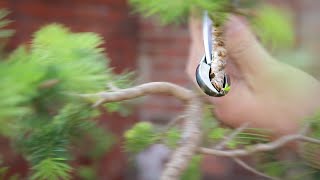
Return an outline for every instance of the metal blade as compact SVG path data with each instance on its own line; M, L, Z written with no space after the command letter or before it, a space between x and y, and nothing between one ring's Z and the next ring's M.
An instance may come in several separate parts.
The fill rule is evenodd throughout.
M211 35L212 27L212 22L208 15L208 12L206 11L204 12L203 21L203 38L205 51L206 61L207 64L211 64L212 60L212 33Z

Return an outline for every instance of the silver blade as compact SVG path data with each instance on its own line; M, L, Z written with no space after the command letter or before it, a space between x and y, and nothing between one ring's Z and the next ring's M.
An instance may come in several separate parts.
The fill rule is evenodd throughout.
M212 60L211 51L212 53L212 39L211 41L212 36L211 32L212 28L212 22L208 15L208 12L206 11L204 12L203 21L203 38L205 51L206 61L207 64L211 64Z

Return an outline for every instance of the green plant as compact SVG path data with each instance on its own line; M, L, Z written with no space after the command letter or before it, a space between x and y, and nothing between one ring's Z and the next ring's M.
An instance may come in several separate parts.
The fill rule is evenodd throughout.
M155 130L152 124L147 122L140 122L142 123L138 123L133 127L130 130L126 131L125 135L124 135L126 140L125 147L126 150L130 152L137 153L141 151L151 145L155 143L157 139L156 140Z
M165 93L172 94L187 104L186 114L181 124L175 123L168 127L157 129L151 123L143 122L135 125L125 133L125 150L132 153L139 153L154 143L164 143L175 152L163 177L171 177L176 180L182 174L182 179L199 179L201 157L194 154L206 152L199 145L214 146L223 144L216 154L224 153L220 151L250 153L255 152L260 143L264 143L263 147L270 146L270 136L264 130L245 128L234 134L234 130L219 123L212 115L211 108L206 109L205 117L202 118L200 97L185 89L168 83L152 83L122 90L118 93L104 93L103 99L97 99L95 92L105 89L106 83L110 82L121 88L128 86L128 78L120 78L111 72L101 48L101 37L91 33L72 33L66 28L60 25L54 24L43 28L35 34L30 49L21 47L0 64L0 81L5 83L0 85L3 90L0 96L3 100L0 104L0 133L8 137L30 163L33 171L31 179L69 179L73 168L66 162L72 158L69 149L72 145L79 143L79 138L86 134L96 137L105 135L103 130L98 128L97 123L91 120L100 113L92 108L92 103L98 100L98 105L109 101L113 102L105 106L111 112L120 110L121 104L115 103L113 101L130 99L152 93ZM240 11L243 6L251 5L253 1L241 1L239 8L234 6L231 1L190 0L186 1L178 0L161 0L156 1L136 0L130 0L133 5L147 16L155 14L159 14L163 22L179 21L186 18L190 12L198 13L207 9L217 29L225 22L228 13L245 14ZM258 26L269 27L265 24L274 23L270 20L281 15L271 12L267 7L266 13L259 16ZM260 168L272 176L281 176L284 171L274 164L270 166ZM91 168L83 167L77 171L81 177L90 179L96 177ZM274 31L268 31L266 39L284 37L276 34L285 21L279 20ZM92 151L92 158L105 151L110 143L105 142L96 146L102 148L98 151ZM289 36L285 36L284 44L292 42ZM98 138L94 138L97 144L102 141ZM229 91L229 86L224 90ZM313 129L318 127L313 124ZM203 130L203 135L199 130ZM229 149L238 149L233 151Z
M114 143L113 136L98 125L94 118L99 116L100 112L92 107L92 102L96 99L85 100L76 94L91 93L107 89L107 83L111 83L119 87L128 87L130 75L117 75L112 72L108 64L108 60L101 46L103 42L101 37L93 33L73 33L67 28L59 24L52 24L44 27L35 33L30 47L22 46L0 62L0 99L0 134L10 139L15 148L29 161L32 170L31 179L70 179L73 169L67 162L72 159L72 147L83 141L84 137L89 136L94 145L88 155L96 160ZM120 111L122 104L116 103L105 108L115 111ZM8 22L3 21L0 27Z
M5 29L6 26L9 25L12 21L4 18L9 14L9 11L5 9L1 9L0 12L0 38L7 38L11 37L14 33L15 31L11 29Z

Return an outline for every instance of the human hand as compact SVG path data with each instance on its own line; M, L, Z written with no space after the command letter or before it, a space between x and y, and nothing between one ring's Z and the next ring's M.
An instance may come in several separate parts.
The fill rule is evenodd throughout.
M300 122L320 108L320 82L306 73L300 70L283 63L277 61L266 52L256 39L247 26L243 21L236 17L231 17L226 24L225 31L226 46L229 57L227 61L226 72L230 75L231 83L231 90L225 97L213 97L209 99L215 106L216 116L223 122L234 127L239 126L247 121L251 127L264 128L273 131L277 136L294 132L299 128ZM186 70L189 76L195 81L195 71L200 59L204 54L202 34L202 25L201 18L191 17L189 23L191 41L190 56Z

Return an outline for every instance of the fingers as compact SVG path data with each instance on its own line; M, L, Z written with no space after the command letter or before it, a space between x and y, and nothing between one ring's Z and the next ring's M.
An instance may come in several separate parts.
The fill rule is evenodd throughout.
M190 37L192 42L200 43L203 47L203 41L202 28L202 24L201 17L200 17L195 14L191 14L189 18L189 24Z
M201 18L196 16L197 15L192 14L189 19L189 31L191 40L191 44L189 52L190 53L189 56L188 65L187 63L186 71L190 78L191 76L192 78L192 79L195 83L195 71L198 64L201 58L203 57L204 53L203 41L202 32L202 23Z
M246 24L239 17L231 16L229 21L226 23L225 30L226 47L228 51L230 61L235 64L235 65L241 72L243 76L247 76L247 75L251 76L261 72L267 66L265 66L267 62L272 60L272 58L265 50L257 40L253 33L250 30Z
M254 35L243 21L238 18L232 15L230 19L226 24L225 29L225 34L226 46L228 53L229 57L228 64L226 70L233 80L244 79L248 86L252 87L252 84L255 84L259 76L268 70L273 59L265 50L259 43ZM196 68L200 60L204 54L203 38L202 33L202 22L201 17L195 15L191 15L189 22L189 28L191 40L189 59L186 70L188 75L191 77L194 77ZM192 78L194 81L196 80Z

